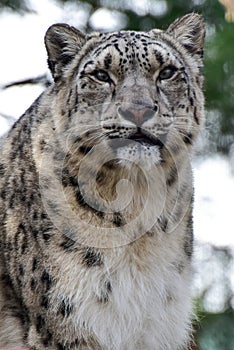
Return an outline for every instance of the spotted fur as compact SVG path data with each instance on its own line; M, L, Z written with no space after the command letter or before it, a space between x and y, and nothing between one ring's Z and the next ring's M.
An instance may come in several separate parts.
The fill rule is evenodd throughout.
M19 346L40 350L89 350L179 350L187 348L191 337L191 260L193 248L192 217L193 188L190 161L191 148L203 123L202 64L202 52L204 37L204 23L198 14L189 14L177 20L165 31L155 29L148 32L125 31L84 35L76 29L60 23L49 28L45 37L48 59L54 82L33 104L12 128L2 147L0 163L0 242L1 246L0 263L0 348Z

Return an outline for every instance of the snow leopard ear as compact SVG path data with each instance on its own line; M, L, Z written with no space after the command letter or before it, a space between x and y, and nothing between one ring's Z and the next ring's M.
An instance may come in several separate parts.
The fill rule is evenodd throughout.
M166 31L166 33L170 34L176 39L192 54L201 54L203 50L205 34L205 25L203 20L201 16L195 13L191 13L179 18L172 23Z
M45 37L45 43L48 55L48 64L55 81L59 79L62 74L64 67L69 64L85 43L85 35L81 32L75 28L66 24L55 24L50 27L47 31Z

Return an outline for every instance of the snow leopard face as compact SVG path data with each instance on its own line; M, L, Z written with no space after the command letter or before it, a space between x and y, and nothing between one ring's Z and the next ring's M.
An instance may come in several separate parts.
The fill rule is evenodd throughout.
M153 30L146 32L123 31L104 34L93 34L85 36L75 29L64 25L56 25L49 29L46 38L50 66L55 79L61 86L58 96L58 108L63 119L62 128L66 128L72 135L72 139L80 142L80 151L86 154L96 145L101 143L104 154L123 162L128 161L146 164L157 164L166 158L165 152L178 150L182 147L188 147L194 140L202 123L203 107L201 67L202 47L204 33L199 27L201 23L196 24L196 30L193 38L189 26L186 31L184 23L175 22L167 31ZM56 61L56 54L62 50L60 61ZM69 84L69 94L65 86Z

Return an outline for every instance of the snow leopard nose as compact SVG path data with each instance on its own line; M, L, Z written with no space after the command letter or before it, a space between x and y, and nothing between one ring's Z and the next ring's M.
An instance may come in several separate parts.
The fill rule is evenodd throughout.
M126 109L119 107L118 110L119 115L126 120L128 120L132 122L138 126L143 124L146 121L154 117L156 112L156 111L155 107L154 109L146 107L134 108L126 108Z

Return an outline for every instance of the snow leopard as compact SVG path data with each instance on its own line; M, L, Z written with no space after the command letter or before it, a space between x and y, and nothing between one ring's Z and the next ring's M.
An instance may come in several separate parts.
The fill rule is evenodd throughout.
M192 13L177 19L165 30L157 29L146 31L123 30L114 32L85 34L68 24L54 24L46 31L45 44L48 55L48 65L54 81L38 98L10 130L1 148L0 169L0 349L19 347L36 350L176 350L189 349L191 343L193 311L191 291L193 247L193 176L190 162L195 142L204 122L203 71L203 52L205 25L200 15Z

